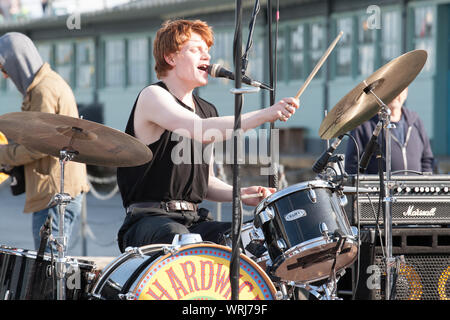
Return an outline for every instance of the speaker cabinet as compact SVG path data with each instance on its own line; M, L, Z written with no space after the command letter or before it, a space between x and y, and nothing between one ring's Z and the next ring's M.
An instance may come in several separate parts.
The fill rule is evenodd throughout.
M393 228L392 235L392 250L394 258L404 256L404 262L399 264L398 272L394 274L391 291L391 299L396 300L450 300L450 228L408 228L404 228ZM374 228L365 228L360 231L362 241L360 250L359 267L358 271L358 261L352 266L352 287L354 291L355 300L385 300L385 254L383 229L381 232L381 238Z

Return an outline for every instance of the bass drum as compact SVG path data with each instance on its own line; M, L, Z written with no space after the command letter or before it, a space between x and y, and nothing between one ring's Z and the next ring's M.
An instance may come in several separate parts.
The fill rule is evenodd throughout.
M37 252L29 250L15 248L4 246L0 246L0 300L56 300L56 291L57 293L55 267L50 255L45 254L42 259L37 259ZM71 259L68 268L66 268L66 290L65 294L67 300L75 300L86 299L90 280L93 276L92 272L95 267L91 262Z
M126 252L110 263L101 273L92 287L91 295L92 299L111 300L124 299L133 300L231 300L230 270L231 248L215 244L204 242L182 246L159 244L150 245L137 248L127 248ZM261 268L249 258L240 254L239 299L248 300L275 300L275 287Z

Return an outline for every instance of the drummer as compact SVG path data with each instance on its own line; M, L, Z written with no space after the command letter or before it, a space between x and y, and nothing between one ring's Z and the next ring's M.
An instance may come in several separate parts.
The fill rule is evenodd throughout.
M52 70L49 64L43 61L32 41L26 35L12 31L0 37L0 69L4 78L9 79L13 82L23 98L21 111L37 111L64 115L78 118L78 111L75 99L71 89L60 75ZM25 186L25 200L24 213L32 213L32 230L35 249L39 249L41 240L40 231L48 216L52 217L52 230L54 237L58 236L59 228L59 219L58 208L49 204L54 195L60 192L60 170L59 159L36 151L14 143L0 146L0 165L9 167L24 166ZM80 216L82 207L82 193L89 190L87 179L86 164L70 162L65 165L65 176L64 191L74 198L65 208L64 231L68 244L74 222ZM45 251L50 252L47 244ZM26 131L26 123L22 129Z
M390 119L391 123L395 125L395 128L391 129L391 168L393 172L398 171L405 172L408 170L420 172L433 172L434 159L429 140L423 123L418 114L404 106L408 93L408 88L406 88L392 101L388 105L391 112ZM355 144L350 139L348 142L345 157L345 171L349 174L354 174L358 171L357 164L357 157L361 157L367 144L369 143L379 119L378 115L376 115L350 132L355 138L359 147L359 155L357 155ZM366 174L378 174L378 161L374 152L369 162ZM382 131L378 137L378 143L385 146L385 139ZM383 171L385 171L385 162L383 162Z
M164 23L157 33L154 42L155 69L159 82L149 85L139 93L130 115L125 132L137 138L151 149L154 158L148 163L137 167L118 168L117 174L118 184L127 215L118 233L119 247L122 253L127 246L141 246L153 243L171 243L176 234L199 233L204 241L221 242L221 237L230 227L230 223L213 221L205 208L198 208L203 199L220 202L231 202L233 187L216 178L213 171L213 156L211 148L207 148L210 143L227 139L234 126L234 116L219 117L214 106L193 93L195 88L207 85L208 75L206 68L210 63L209 49L213 44L213 33L211 27L204 21L177 20ZM243 114L241 118L241 126L244 131L258 127L264 123L278 120L287 121L299 106L298 98L285 98L270 107ZM245 205L254 206L277 190L260 186L241 188L241 195L259 195L242 200ZM201 156L193 154L187 158L179 155L184 152L199 152ZM214 140L206 138L208 130L215 130ZM201 159L199 163L193 159Z

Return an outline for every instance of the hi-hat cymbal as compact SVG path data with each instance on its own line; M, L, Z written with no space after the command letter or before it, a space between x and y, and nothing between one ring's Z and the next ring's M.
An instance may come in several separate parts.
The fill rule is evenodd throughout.
M152 152L148 147L135 138L125 133L92 121L66 116L40 112L13 112L0 116L0 130L10 139L26 147L42 153L48 154L59 158L61 149L68 148L77 152L72 161L93 165L113 167L125 167L142 165L152 160Z
M364 89L370 86L375 94L387 105L405 89L412 82L423 67L427 59L427 52L424 50L413 50L398 57L387 63L358 85L338 102L323 120L319 129L319 136L323 139L330 139L341 135L355 128L372 117L379 112L381 108L373 94L365 94Z

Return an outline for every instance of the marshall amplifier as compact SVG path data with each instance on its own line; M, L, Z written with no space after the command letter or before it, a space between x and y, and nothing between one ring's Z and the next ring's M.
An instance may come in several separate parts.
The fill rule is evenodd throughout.
M394 175L391 177L392 187L392 194L394 201L392 204L392 225L445 225L450 224L450 175L411 175ZM359 175L359 197L357 197L353 193L349 198L349 207L346 208L347 213L351 213L350 219L355 226L359 221L361 225L375 225L377 220L380 224L384 224L384 217L383 213L384 205L384 201L379 208L380 190L380 181L378 175ZM356 176L352 176L347 180L352 188L356 186ZM359 218L356 203L359 198Z

